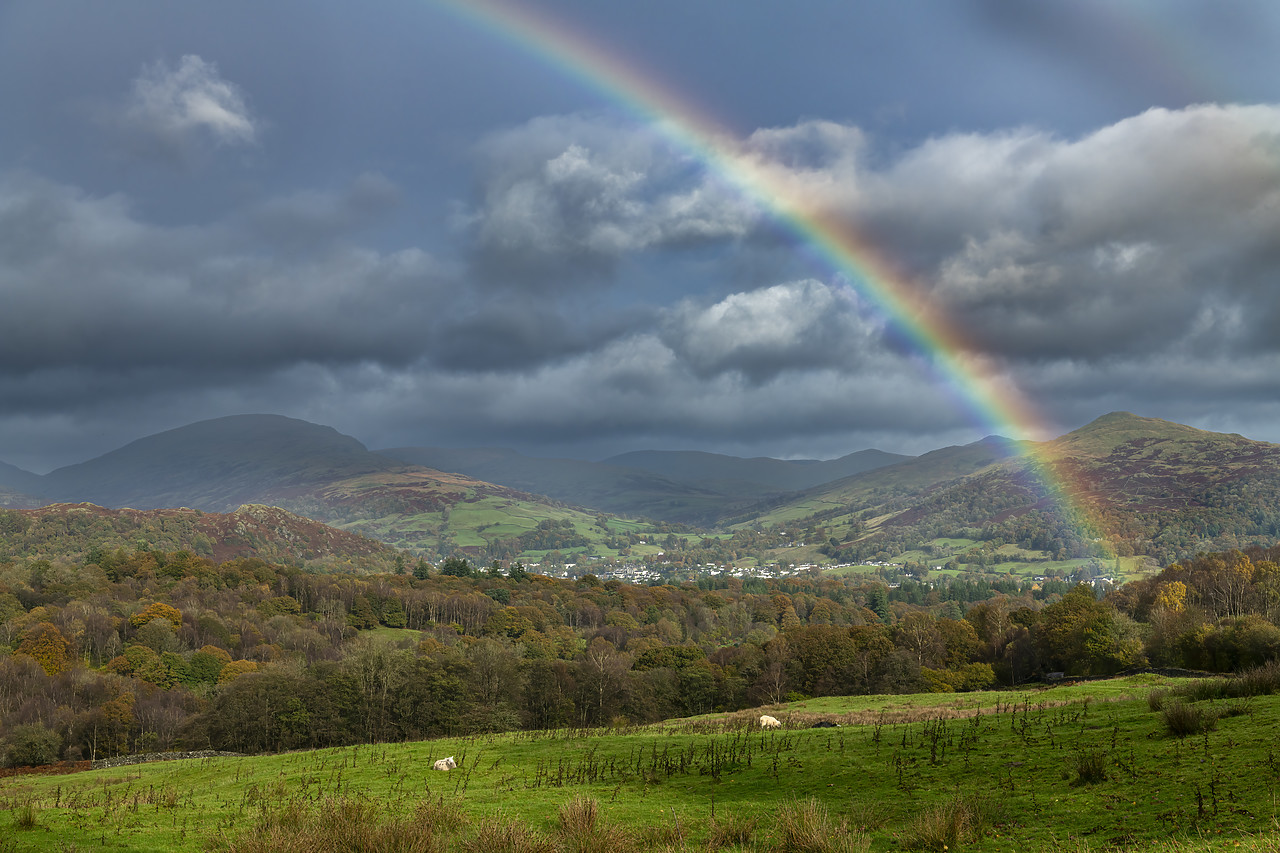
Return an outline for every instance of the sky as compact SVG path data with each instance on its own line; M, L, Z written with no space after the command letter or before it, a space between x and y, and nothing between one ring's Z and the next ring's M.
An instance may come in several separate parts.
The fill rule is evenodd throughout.
M697 449L743 456L829 458L868 448L911 454L1036 427L1049 438L1115 409L1280 442L1280 50L1280 5L1266 0L910 0L889 3L696 1L515 0L488 18L440 0L272 0L0 0L0 460L39 473L94 457L143 436L224 414L277 413L335 427L371 446L506 446L534 455L597 459L636 449ZM964 366L956 377L857 272L817 250L766 196L743 191L732 168L696 144L713 127L720 147L771 176L769 186L853 234L957 333L945 356ZM504 24L521 16L587 47L620 78ZM1035 417L1003 421L974 396L971 380L1003 389Z

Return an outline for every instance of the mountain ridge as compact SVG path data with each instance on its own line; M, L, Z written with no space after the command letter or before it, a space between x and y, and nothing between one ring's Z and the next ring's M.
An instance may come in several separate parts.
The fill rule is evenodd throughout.
M243 503L269 504L421 553L500 555L567 549L569 553L627 556L635 545L661 537L670 549L671 522L730 532L745 527L797 531L793 539L808 539L808 529L845 557L908 549L937 536L1011 542L1052 542L1048 551L1088 556L1113 550L1172 559L1202 547L1227 548L1280 541L1280 445L1115 411L1044 443L1013 442L997 436L908 458L866 450L835 460L740 459L715 453L645 451L610 458L648 466L533 458L497 448L400 448L376 452L331 428L277 415L242 415L199 422L135 441L100 457L39 476L8 465L0 469L0 504L24 501L21 485L42 499L141 508L185 506L212 512L232 511ZM1090 526L1080 527L1040 479L1038 465L1072 487L1079 506L1090 508ZM876 466L796 491L782 486L865 462ZM658 519L650 529L609 520L608 515ZM1028 534L1035 525L1052 529L1051 534ZM472 473L443 470L468 467Z

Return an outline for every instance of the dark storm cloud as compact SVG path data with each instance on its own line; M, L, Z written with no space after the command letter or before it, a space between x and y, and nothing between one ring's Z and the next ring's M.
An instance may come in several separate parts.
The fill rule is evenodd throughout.
M262 252L258 230L227 222L200 227L166 227L139 220L122 197L94 198L74 188L20 175L0 182L0 282L8 309L0 317L0 374L17 375L58 367L89 367L98 372L181 365L194 370L269 370L301 361L338 362L367 359L401 363L420 352L415 331L425 322L433 294L445 293L446 276L438 264L417 249L389 253L339 246L301 257Z

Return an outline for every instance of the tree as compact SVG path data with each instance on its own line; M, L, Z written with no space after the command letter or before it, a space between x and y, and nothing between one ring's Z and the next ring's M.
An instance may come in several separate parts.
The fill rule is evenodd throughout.
M70 664L71 644L56 626L47 622L41 622L28 630L16 653L27 655L34 659L48 675L55 675L66 669Z
M171 623L175 631L182 627L182 613L176 608L162 602L154 602L129 618L129 623L136 628L146 625L156 618L163 619Z
M866 607L877 615L882 622L887 622L889 616L888 601L888 592L886 588L882 586L877 585L869 588L866 594Z
M388 627L395 628L404 628L406 624L406 616L403 605L398 597L391 597L384 604L382 611L382 624Z
M227 684L232 682L244 674L258 671L258 663L247 660L236 660L227 663L223 666L220 672L218 682L220 684Z
M1078 674L1111 674L1141 660L1141 643L1131 619L1121 616L1108 604L1097 600L1091 588L1082 582L1057 601L1040 612L1034 631L1035 641L1045 663L1051 669Z
M577 662L577 679L579 700L576 704L582 723L589 725L606 722L616 712L625 696L626 688L626 675L632 664L627 655L620 653L612 643L598 636L593 639Z
M468 560L463 557L454 555L445 559L439 568L442 575L465 578L473 576L474 570Z
M6 739L6 758L10 766L33 766L55 763L58 759L63 739L57 732L39 723L14 727Z
M347 616L347 621L350 626L360 630L372 629L378 626L378 618L367 596L363 594L356 594L351 610Z
M187 670L188 676L193 682L213 684L217 682L222 669L231 659L230 655L223 649L213 646L205 646L192 654L189 661Z

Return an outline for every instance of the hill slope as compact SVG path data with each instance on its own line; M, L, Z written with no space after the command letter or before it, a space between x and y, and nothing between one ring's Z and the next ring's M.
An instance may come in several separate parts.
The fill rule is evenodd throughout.
M1028 447L1070 499L1065 505L1025 457L997 438L960 448L950 448L805 492L764 514L764 521L834 524L847 554L865 556L890 543L905 549L939 537L967 537L1077 556L1148 554L1165 563L1204 550L1218 550L1280 541L1280 446L1117 411L1063 436ZM1087 527L1078 526L1072 508L1080 508Z
M382 572L392 569L396 554L392 548L366 537L330 527L274 507L247 504L230 513L208 513L190 509L110 509L90 504L56 504L37 509L0 511L0 558L79 558L95 549L132 551L143 543L148 550L167 551L185 550L220 562L239 557L256 557L270 562L305 563Z

